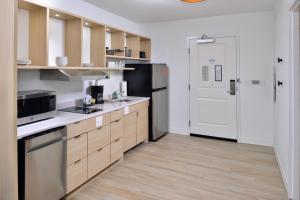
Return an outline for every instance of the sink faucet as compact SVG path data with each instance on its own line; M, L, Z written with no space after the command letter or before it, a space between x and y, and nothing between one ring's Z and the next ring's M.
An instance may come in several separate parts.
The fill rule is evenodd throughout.
M116 91L112 93L112 98L113 100L118 99L118 97L121 93L117 90Z

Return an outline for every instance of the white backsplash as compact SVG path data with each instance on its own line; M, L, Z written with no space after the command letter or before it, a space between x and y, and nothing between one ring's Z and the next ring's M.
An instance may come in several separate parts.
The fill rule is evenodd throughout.
M39 71L27 71L23 70L18 72L18 91L29 90L49 90L57 92L57 104L71 103L75 104L76 100L80 99L89 92L88 87L95 82L93 81L73 81L69 82L59 81L44 81L40 80L39 75ZM105 97L111 94L115 91L120 89L120 82L122 82L123 78L122 72L116 72L112 73L110 79L101 81L101 84L104 85L104 95Z

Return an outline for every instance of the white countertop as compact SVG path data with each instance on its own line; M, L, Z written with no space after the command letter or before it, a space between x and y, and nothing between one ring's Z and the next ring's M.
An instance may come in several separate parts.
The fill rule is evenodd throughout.
M54 118L39 122L34 123L27 125L22 126L17 128L18 138L19 139L45 131L51 129L63 126L77 122L94 117L102 115L109 112L127 107L131 105L143 102L148 100L151 98L137 97L128 97L129 102L107 103L100 105L98 105L92 107L104 109L101 111L86 115L87 114L80 114L67 112L57 111L56 115Z

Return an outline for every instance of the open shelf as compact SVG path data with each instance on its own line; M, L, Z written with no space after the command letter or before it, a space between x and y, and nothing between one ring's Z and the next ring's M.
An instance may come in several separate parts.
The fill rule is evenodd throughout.
M49 27L50 32L49 36L50 40L51 57L49 59L49 65L55 64L55 57L60 56L64 56L68 57L68 65L73 66L82 66L82 19L75 16L54 10L50 9L50 20L52 20L52 24L51 21ZM58 41L54 41L59 37L58 33L61 33L65 36ZM57 52L63 55L55 55ZM55 50L59 47L60 52Z
M145 52L145 59L151 59L151 39L143 37L141 37L140 40L140 50L141 52Z
M108 59L113 59L111 60L116 59L131 60L146 61L150 61L150 59L144 59L131 57L119 56L110 55L106 55L107 60Z
M32 61L31 65L25 66L19 64L18 69L64 69L60 67L51 67L56 65L56 57L64 56L68 57L68 67L63 68L78 70L111 70L118 71L131 69L115 68L107 68L107 66L114 66L112 63L117 63L115 66L124 66L125 60L146 61L151 61L151 40L143 36L102 24L74 14L52 8L46 7L38 3L33 3L23 0L19 0L18 3L18 54L17 59L28 59ZM119 49L121 52L115 52L114 55L106 55L106 47L113 50ZM87 63L94 64L94 67L83 67L83 63ZM125 48L131 50L131 56L125 55ZM146 58L140 58L140 51L145 51Z
M125 56L125 35L124 31L119 30L114 28L108 27L107 26L106 31L107 39L111 41L107 42L109 43L109 46L106 46L110 49L114 50L118 49L122 51L120 52L118 52L113 55L118 56Z
M41 70L56 69L60 69L65 70L63 69L72 70L90 70L107 71L122 71L126 70L131 71L135 69L133 68L106 68L88 67L75 67L67 66L63 67L51 66L42 66L24 65L19 65L18 64L17 69L22 70Z
M30 59L34 65L48 65L48 12L49 12L48 8L43 7L38 5L23 1L19 1L18 8L19 8L18 13L20 19L23 19L19 22L18 27L18 59Z
M93 22L89 20L84 20L83 23L83 63L93 63L96 67L105 68L106 64L106 59L105 54L106 56L105 44L105 40L106 30L105 25L103 25Z
M140 46L140 37L136 35L129 33L125 33L125 42L127 51L131 51L131 56L126 55L126 50L125 52L125 56L128 57L139 58Z

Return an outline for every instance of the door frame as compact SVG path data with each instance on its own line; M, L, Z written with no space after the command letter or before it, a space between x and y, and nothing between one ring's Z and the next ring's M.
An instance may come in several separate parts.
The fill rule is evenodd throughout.
M212 34L208 36L211 38L217 39L228 38L234 38L236 41L236 64L237 62L236 71L236 89L237 87L236 94L236 110L237 130L237 141L241 143L240 139L242 138L240 134L241 132L241 117L240 110L241 112L240 105L240 38L238 34L234 35L232 35L218 36ZM191 127L190 123L191 119L191 104L190 106L191 98L191 92L190 88L191 84L191 80L190 73L191 69L190 54L190 50L191 40L199 39L203 39L202 38L201 36L192 36L194 37L189 37L188 36L187 41L188 69L188 95L188 103L189 111L188 109L189 117L188 121L189 129L189 134L191 134Z
M290 63L289 76L290 91L289 100L289 115L290 119L289 126L289 147L288 166L289 170L288 175L288 191L289 197L298 200L300 197L300 159L300 137L299 135L300 127L298 122L300 121L300 106L299 102L300 98L299 86L300 82L300 61L299 57L300 53L300 30L299 32L300 24L300 0L295 0L290 8L289 18L290 36L290 47L291 51L289 59Z

